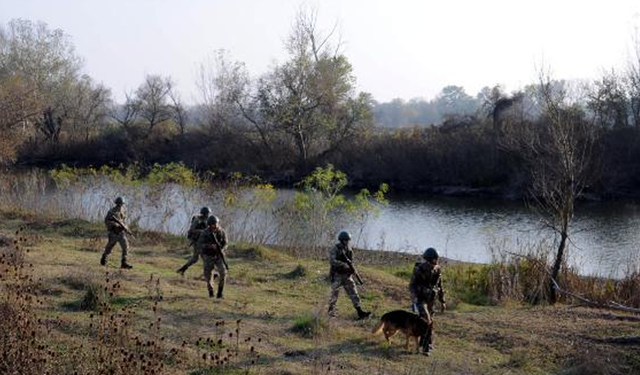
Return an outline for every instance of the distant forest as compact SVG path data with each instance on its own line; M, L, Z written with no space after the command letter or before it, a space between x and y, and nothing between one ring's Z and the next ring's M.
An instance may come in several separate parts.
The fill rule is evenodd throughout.
M483 88L475 97L467 94L462 86L449 85L443 88L436 98L429 100L415 98L408 101L398 98L388 102L380 103L373 101L372 108L375 124L380 127L393 128L434 125L442 123L449 116L474 115L486 105L491 102L492 88L488 87ZM497 87L498 92L494 94L499 94L500 87Z
M143 168L159 163L179 162L222 179L231 174L256 175L266 181L289 186L314 169L331 163L348 174L352 186L373 187L386 182L394 189L449 194L484 194L518 197L530 190L537 176L563 170L570 175L577 165L584 166L585 174L578 193L593 198L639 197L640 189L640 47L627 66L610 71L589 82L565 82L540 72L540 80L511 93L498 86L489 86L472 96L459 86L447 86L432 100L412 99L379 103L368 93L358 91L351 63L333 43L333 35L317 29L315 14L298 14L291 32L283 46L289 56L258 77L251 76L243 62L232 60L227 51L217 51L210 60L201 63L196 81L200 96L197 103L185 104L171 77L152 74L142 77L137 89L125 93L125 100L116 102L110 89L83 72L83 64L67 34L43 23L16 19L0 27L0 164L9 167L39 166L47 168L62 165L87 166L139 164ZM553 160L543 172L535 168Z

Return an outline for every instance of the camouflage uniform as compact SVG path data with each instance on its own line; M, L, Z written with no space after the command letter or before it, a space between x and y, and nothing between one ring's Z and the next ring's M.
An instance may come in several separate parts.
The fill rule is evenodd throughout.
M441 272L440 267L429 262L429 261L416 263L409 286L412 301L417 308L420 316L427 320L430 324L429 331L425 340L426 345L431 345L433 338L433 325L432 316L434 312L434 306L436 294L442 304L445 304L444 295L444 291L442 287Z
M126 264L128 249L128 242L124 228L114 220L119 220L120 222L125 223L126 217L126 209L124 205L117 205L109 210L104 221L108 231L108 242L102 256L103 264L117 242L121 246L122 252L121 261L123 265Z
M204 274L207 284L207 288L210 296L213 297L213 270L215 268L219 275L219 281L217 295L218 298L222 298L227 272L224 263L220 254L225 250L227 243L227 239L225 231L221 228L218 228L214 231L207 229L202 232L199 237L196 246L203 259Z
M188 232L187 237L190 241L190 245L189 246L193 247L193 252L191 258L177 271L180 273L184 273L189 267L197 262L199 258L200 254L199 249L197 245L198 239L200 235L207 227L206 222L208 218L203 215L199 215L192 218L190 227Z
M352 277L352 272L346 261L345 256L349 261L353 261L353 250L347 245L338 243L329 250L329 254L331 286L331 296L330 296L328 312L331 316L335 315L335 311L340 289L343 286L356 310L361 311L361 305L360 298L357 291L355 282Z

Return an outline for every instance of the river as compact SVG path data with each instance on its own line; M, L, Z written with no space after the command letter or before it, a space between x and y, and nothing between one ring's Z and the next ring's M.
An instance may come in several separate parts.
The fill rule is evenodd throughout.
M444 256L458 260L485 263L491 262L497 248L518 252L544 240L553 249L553 231L545 229L540 216L520 202L490 199L395 195L390 195L388 204L378 206L378 214L372 214L363 222L354 223L342 217L339 228L350 230L354 234L356 247L387 250L419 254L427 247L435 247ZM287 229L274 230L274 211L293 196L293 190L277 190L277 197L273 204L263 207L251 200L252 194L245 192L238 196L249 203L239 205L234 209L226 208L224 196L214 190L186 189L176 185L161 187L139 186L133 190L105 182L72 187L54 188L50 183L38 185L32 182L23 186L3 187L4 201L21 207L48 211L70 217L79 217L96 221L101 221L114 196L123 195L127 198L130 216L141 228L183 235L190 219L203 205L210 206L229 230L230 235L260 242L279 243ZM579 203L576 210L568 256L569 262L583 274L619 277L637 268L640 246L640 203L624 201ZM248 238L246 233L258 233L257 237Z

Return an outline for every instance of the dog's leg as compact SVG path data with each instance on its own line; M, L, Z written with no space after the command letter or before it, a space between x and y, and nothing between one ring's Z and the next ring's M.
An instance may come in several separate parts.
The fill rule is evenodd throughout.
M397 331L397 329L396 329L385 327L384 333L388 343L390 343L390 339Z
M410 336L411 335L407 334L406 335L405 350L409 351L409 344Z
M415 336L414 338L416 353L419 353L420 345L419 346L420 338L422 337L418 336Z

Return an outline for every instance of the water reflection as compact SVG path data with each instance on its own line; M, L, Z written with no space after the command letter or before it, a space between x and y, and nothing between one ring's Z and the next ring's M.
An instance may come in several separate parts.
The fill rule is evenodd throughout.
M368 218L364 225L344 221L340 226L353 232L358 247L420 253L427 247L436 247L443 255L454 259L484 263L491 261L490 244L504 240L514 244L526 244L553 238L553 232L543 228L539 217L521 202L465 198L440 198L413 196L392 196L388 205L380 207L379 214ZM262 208L250 204L232 209L223 204L225 197L217 190L185 189L177 185L155 186L139 186L132 190L99 179L90 184L59 189L48 187L45 194L24 194L20 191L14 192L13 204L27 208L41 210L47 206L50 212L101 221L116 195L124 195L127 199L130 219L142 228L178 234L185 234L191 216L206 204L218 215L233 238L243 235L245 239L268 243L279 243L282 234L275 226L272 212L293 196L293 190L279 190L274 207ZM605 276L620 276L637 265L640 247L640 204L633 202L589 202L577 206L569 251L570 263L580 268L581 273ZM251 202L251 192L240 192L239 201Z

